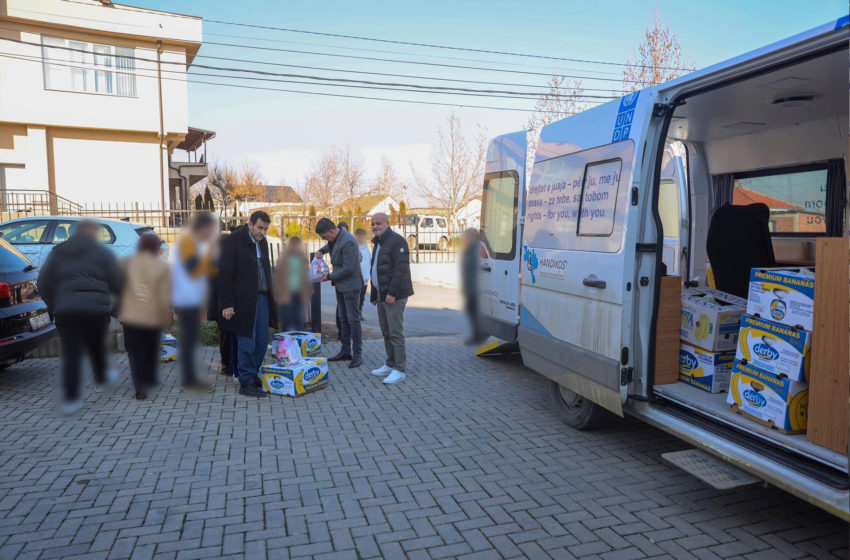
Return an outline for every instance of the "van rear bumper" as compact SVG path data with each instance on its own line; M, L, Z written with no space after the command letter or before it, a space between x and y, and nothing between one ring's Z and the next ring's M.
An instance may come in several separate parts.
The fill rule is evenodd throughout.
M649 424L712 454L717 456L735 466L750 473L783 490L845 520L850 522L850 489L837 489L807 476L778 462L754 452L709 430L704 429L677 416L646 402L630 401L625 411Z

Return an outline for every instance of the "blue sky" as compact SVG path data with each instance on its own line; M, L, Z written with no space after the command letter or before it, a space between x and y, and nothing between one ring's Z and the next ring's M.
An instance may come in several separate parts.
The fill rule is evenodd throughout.
M633 57L656 10L679 37L685 61L700 68L816 26L847 13L847 0L796 0L748 1L716 0L711 2L600 0L583 2L544 0L521 2L456 0L352 2L348 0L301 1L118 0L123 3L227 21L398 40L621 63ZM469 135L483 127L490 137L524 127L534 101L364 90L338 87L252 82L267 87L506 107L512 111L414 105L251 90L196 84L190 86L190 124L218 131L210 149L213 156L237 163L247 161L259 165L269 183L301 184L313 161L331 145L346 146L360 155L370 173L376 173L384 157L393 163L401 176L412 181L411 166L426 173L430 148L437 127L451 112L459 115ZM492 68L550 74L555 71L584 77L584 87L602 90L617 88L622 69L618 66L554 61L435 49L262 30L205 22L202 55L330 68L541 86L547 77L384 62L218 46L214 42ZM195 63L316 75L385 81L424 83L417 79L344 74L334 72L236 63L199 57ZM515 90L519 87L453 84L461 87ZM221 82L221 78L196 78Z

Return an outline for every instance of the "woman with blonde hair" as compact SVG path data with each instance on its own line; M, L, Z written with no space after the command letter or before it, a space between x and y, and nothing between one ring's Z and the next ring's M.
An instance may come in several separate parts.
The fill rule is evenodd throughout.
M302 241L299 237L291 237L287 243L284 253L278 261L273 278L273 285L275 301L281 307L281 330L285 331L294 330L303 330L305 322L305 302L312 297L312 284L309 277L309 265Z

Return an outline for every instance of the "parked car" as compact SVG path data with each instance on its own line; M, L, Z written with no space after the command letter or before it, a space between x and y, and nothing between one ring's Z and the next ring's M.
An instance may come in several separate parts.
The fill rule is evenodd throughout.
M20 218L0 223L0 237L12 245L27 257L35 266L41 266L54 246L68 239L75 229L77 223L87 218L82 217L50 216ZM102 226L101 239L115 254L118 258L134 254L140 234L154 231L152 227L117 220L93 219Z
M46 304L41 300L37 288L37 267L19 251L0 238L0 370L22 360L25 354L47 342L57 334L47 310Z
M421 248L435 248L441 251L447 250L450 236L447 219L443 216L431 215L409 215L405 217L405 227L403 233L407 240L410 251L416 250L417 246Z

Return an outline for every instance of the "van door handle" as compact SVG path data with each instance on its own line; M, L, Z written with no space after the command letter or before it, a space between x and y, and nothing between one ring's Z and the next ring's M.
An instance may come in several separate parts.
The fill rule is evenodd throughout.
M492 268L490 266L486 265L482 265L481 268L481 270L487 272L491 272Z
M583 285L594 288L602 289L606 289L606 283L604 280L600 280L595 277L595 275L592 275L583 279Z

